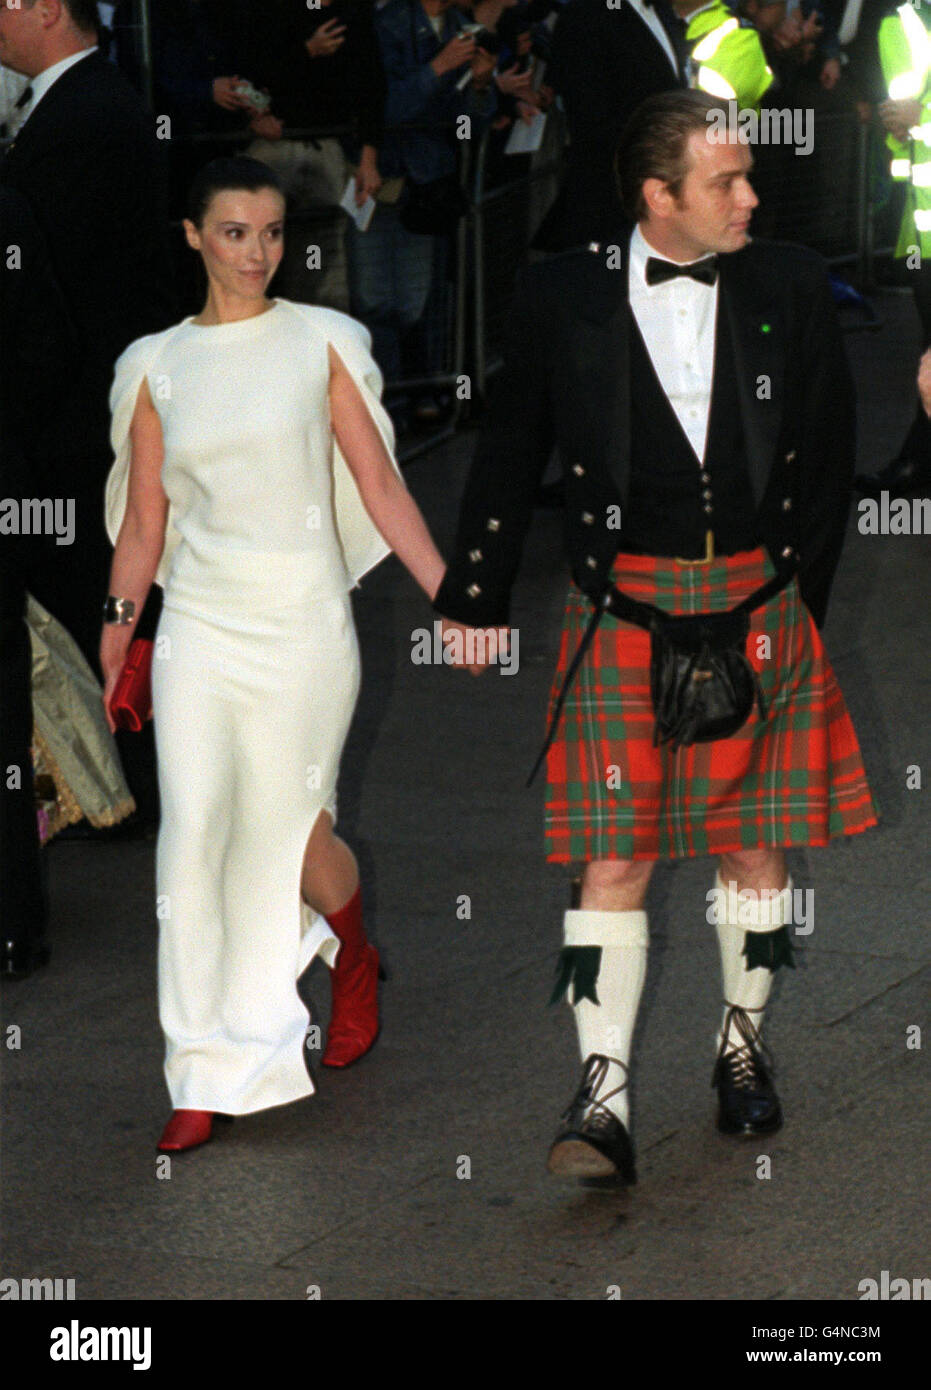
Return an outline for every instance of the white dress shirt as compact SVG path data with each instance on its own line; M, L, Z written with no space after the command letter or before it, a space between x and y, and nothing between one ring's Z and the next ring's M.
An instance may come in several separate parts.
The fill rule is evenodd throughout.
M29 118L42 98L60 77L70 68L90 54L97 51L97 44L73 54L72 54L47 68L32 78L29 83L32 91L31 99L24 108L25 113L22 119L22 125Z
M20 110L15 106L28 84L28 78L0 64L0 123L6 124L11 134L20 122Z
M668 56L674 73L678 78L679 70L677 56L673 45L660 19L652 5L648 6L643 4L643 0L627 0L631 7L652 32Z
M648 257L670 260L649 246L638 225L631 235L628 280L630 305L660 383L700 463L704 459L710 410L715 346L715 331L718 297L718 281L709 286L687 277L680 277L652 286L646 284L645 271Z

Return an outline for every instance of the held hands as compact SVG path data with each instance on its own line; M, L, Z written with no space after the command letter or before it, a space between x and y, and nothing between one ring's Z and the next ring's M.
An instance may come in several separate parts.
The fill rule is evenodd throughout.
M441 640L449 652L449 658L444 652L444 662L458 669L468 670L472 676L480 676L491 666L510 654L510 629L506 627L496 628L474 628L444 617L441 628Z
M311 39L305 40L305 49L310 57L328 56L334 53L344 43L346 26L336 19L332 19L327 21L318 28Z

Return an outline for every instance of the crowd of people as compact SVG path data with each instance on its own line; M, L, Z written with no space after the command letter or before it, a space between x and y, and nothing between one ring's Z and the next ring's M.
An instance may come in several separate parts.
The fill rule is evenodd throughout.
M931 236L926 165L915 151L931 103L931 61L915 57L913 22L868 0L150 0L151 63L140 63L139 5L60 0L0 4L1 117L7 144L0 167L3 498L70 499L73 545L53 525L11 527L0 540L2 975L24 978L48 962L47 909L35 795L40 780L102 830L134 809L137 833L150 833L159 816L151 724L135 735L116 732L95 687L102 663L109 698L135 635L171 634L181 659L158 676L162 793L161 872L194 895L186 911L213 914L227 890L185 815L193 750L217 746L198 804L225 807L231 844L253 819L250 808L229 801L233 780L219 708L233 699L219 683L197 704L200 723L184 722L200 672L214 673L217 651L233 640L245 674L224 670L242 704L241 755L270 774L255 794L274 804L293 799L243 691L264 669L294 674L286 659L295 630L242 626L237 576L179 562L162 615L157 586L174 516L189 557L209 553L215 518L196 483L197 460L251 449L228 433L239 402L276 400L279 458L292 460L297 488L301 434L327 419L323 454L335 449L348 469L341 503L351 511L356 489L382 540L397 553L452 627L504 623L505 594L516 566L513 536L488 536L515 506L526 523L527 486L518 500L500 493L500 462L541 441L543 372L510 370L469 488L456 556L442 587L443 564L392 465L396 431L440 418L448 403L431 383L440 373L448 312L451 236L465 213L456 142L492 131L502 157L512 132L559 112L569 135L565 173L525 252L546 267L668 217L662 200L622 207L615 167L624 131L630 159L666 156L629 129L638 108L665 120L667 145L683 156L674 100L670 109L642 105L702 87L705 107L682 106L692 136L718 100L736 100L742 109L795 106L856 111L864 121L876 111L907 183L900 257ZM374 562L369 548L357 567L315 551L331 609L325 634L293 569L257 571L248 603L293 584L294 620L309 651L322 642L344 656L339 673L320 665L319 702L341 674L346 686L319 762L327 766L294 824L302 843L252 839L241 854L243 881L306 846L304 903L326 925L279 958L277 1003L293 994L294 965L308 963L307 940L332 963L342 951L334 1052L353 1060L374 1042L376 960L361 929L358 880L348 849L332 836L337 763L356 691L345 587ZM308 1091L291 1035L304 1020L278 1005L270 993L261 1020L269 1082L224 1104L184 1059L196 1056L198 1029L218 1031L195 984L217 1004L220 958L191 960L180 916L162 934L163 1022L169 1035L168 1075L177 1115L259 1108ZM78 805L53 739L34 740L32 652L54 653L60 703L78 732L96 794ZM721 522L726 553L757 555L740 579L746 598L768 580L760 546L786 519L750 525L752 489L740 457L743 445L722 426L715 447L745 504ZM651 496L639 454L632 474L645 556L686 554L694 518L670 540L690 454L668 476L670 509ZM875 817L846 712L825 673L832 728L860 801L854 807L826 803L814 842L865 828ZM621 944L641 953L646 882L590 875L585 921L595 916L625 918L623 942L591 937L608 949ZM801 594L820 624L845 516L842 467L824 498L835 498L825 554L810 561ZM914 485L929 475L923 412L878 485ZM268 497L240 492L238 518L216 499L240 549L261 549L255 530ZM310 385L312 410L289 374L302 344L327 345L330 377ZM245 979L263 942L248 937L254 902L243 896L242 930L215 942ZM584 820L591 807L572 810L577 824L553 830L552 859L592 858ZM743 247L700 237L688 219L667 231L672 262L699 246L702 256ZM821 275L806 261L784 260L800 301ZM749 161L729 175L740 188L743 234L758 200L749 188ZM204 1142L205 1121L167 1131L165 1148ZM832 371L839 372L838 342L828 301L818 299ZM926 270L913 277L926 345L931 338ZM781 856L766 860L763 880L774 892L788 893ZM415 384L392 401L393 420L379 404L384 381ZM581 477L582 439L555 441ZM244 1033L261 1011L247 987L240 1000ZM641 402L656 385L643 353L630 370L641 373ZM760 253L759 275L775 283L783 262ZM726 1022L722 1044L758 1056ZM223 397L210 385L216 351L224 366ZM583 561L612 574L608 549ZM671 852L655 835L641 858ZM788 621L783 607L768 613L773 633ZM281 380L260 377L269 350ZM813 457L832 452L813 426ZM284 678L285 702L309 695ZM566 285L584 299L586 270ZM174 477L175 495L163 497L158 479ZM744 1084L736 1072L721 1083L731 1093ZM584 530L574 549L597 549Z
M283 296L349 311L371 329L376 358L388 382L421 382L417 390L393 392L388 404L400 432L436 424L450 408L450 391L430 382L444 373L451 308L450 232L466 207L456 181L457 141L490 132L492 177L525 173L526 157L502 157L514 127L552 113L561 147L568 127L568 166L558 194L545 216L527 230L534 252L555 252L607 231L616 214L609 163L611 149L632 109L649 93L685 83L737 99L742 107L792 106L867 114L885 96L875 37L885 0L761 0L658 1L547 0L266 0L149 0L147 62L143 58L140 0L95 5L100 48L155 111L175 233L173 277L182 308L191 308L203 289L177 230L190 177L211 157L236 147L275 167L287 195L289 236L276 287ZM786 151L760 147L755 176L764 194L757 232L783 235L778 194ZM28 77L0 66L0 136L12 137L29 112L21 97Z

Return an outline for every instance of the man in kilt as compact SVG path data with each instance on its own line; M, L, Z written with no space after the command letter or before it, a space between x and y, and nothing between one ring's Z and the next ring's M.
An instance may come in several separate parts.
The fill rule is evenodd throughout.
M719 859L714 896L725 1000L714 1073L720 1131L741 1136L774 1131L783 1121L760 1028L775 969L793 962L788 932L793 900L784 851L863 831L877 820L857 740L819 634L845 533L854 465L855 401L824 266L808 249L750 239L752 156L713 99L692 90L649 97L620 141L614 168L628 221L610 243L592 244L526 268L516 287L509 349L465 487L453 560L434 601L461 664L480 674L494 638L506 644L510 595L538 483L555 444L562 460L567 498L566 546L573 573L550 707L545 834L549 861L584 864L579 905L566 913L555 997L571 993L583 1062L582 1081L549 1153L549 1169L559 1176L635 1182L626 1097L630 1046L646 969L648 882L657 858L711 855ZM708 672L693 660L685 694L661 680L651 696L651 630L666 615L721 614L746 600L751 612L740 649L752 704L724 735L684 716L670 734L659 716L664 703L693 712Z

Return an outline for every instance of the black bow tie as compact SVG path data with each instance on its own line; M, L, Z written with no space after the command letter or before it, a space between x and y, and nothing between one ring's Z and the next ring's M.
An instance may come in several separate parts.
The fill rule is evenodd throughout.
M650 286L662 283L680 276L685 276L710 286L715 283L718 272L718 259L716 255L710 255L698 261L687 264L677 264L657 257L648 257L645 272L646 283Z
M27 85L14 104L14 109L21 110L32 100L33 92L31 85Z

